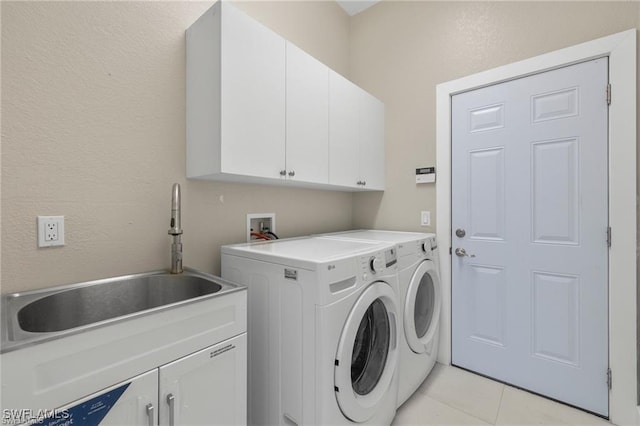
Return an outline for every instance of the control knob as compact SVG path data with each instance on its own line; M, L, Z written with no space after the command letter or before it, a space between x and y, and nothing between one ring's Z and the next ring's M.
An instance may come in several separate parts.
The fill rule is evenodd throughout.
M382 259L375 257L371 257L369 264L370 268L373 273L377 273L381 271L384 267L384 263L383 263Z

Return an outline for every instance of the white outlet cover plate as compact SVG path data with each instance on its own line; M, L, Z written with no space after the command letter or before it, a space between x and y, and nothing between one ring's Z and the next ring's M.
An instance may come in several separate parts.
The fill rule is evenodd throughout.
M38 247L65 246L64 229L64 216L37 216L38 236ZM56 240L46 240L46 231L47 225L52 223L57 225L58 235Z
M421 226L430 226L430 211L421 211Z

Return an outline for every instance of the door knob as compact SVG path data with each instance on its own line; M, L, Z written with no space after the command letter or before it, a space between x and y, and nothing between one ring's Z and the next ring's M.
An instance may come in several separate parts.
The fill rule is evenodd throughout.
M476 256L472 254L468 254L464 248L456 248L455 250L455 254L460 257L468 257L473 258Z

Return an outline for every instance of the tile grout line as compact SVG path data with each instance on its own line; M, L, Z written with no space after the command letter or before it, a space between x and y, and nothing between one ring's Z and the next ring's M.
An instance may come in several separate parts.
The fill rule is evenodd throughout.
M444 405L448 407L453 410L463 414L469 417L473 417L475 419L480 421L485 424L490 425L492 424L474 414L455 406L448 403L443 400L434 397L429 395L425 394L425 397L431 400Z
M476 414L461 407L456 406L451 403L445 398L439 398L435 395L432 394L427 390L420 389L424 395L451 408L466 415L470 416L488 425L495 424L497 420L497 413L494 419L493 423L489 420L485 420ZM449 368L452 368L458 371L463 372L469 374L475 378L479 378L495 383L500 384L502 387L498 409L499 410L503 395L505 385L489 378L484 377L475 373L471 372L451 366L445 366L443 365L441 370L444 371Z
M500 400L498 405L498 409L493 423L495 425L493 426L497 425L497 420L499 417L500 411L502 408L502 403L504 398L504 394L506 386L506 385L503 384L502 386L502 390Z
M444 400L428 394L424 394L431 399L447 406L452 409L465 414L466 415L474 418L488 425L492 424L486 421L486 420L481 418L475 414L465 410L461 408L451 404ZM495 421L493 424L495 425Z

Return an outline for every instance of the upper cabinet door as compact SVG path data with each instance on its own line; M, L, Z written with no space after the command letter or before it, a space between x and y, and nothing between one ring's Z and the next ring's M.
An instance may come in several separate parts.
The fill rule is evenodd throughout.
M317 183L328 183L329 161L329 68L291 43L287 42L286 55L286 166L288 179Z
M329 184L358 188L359 177L359 156L358 139L359 127L358 123L359 117L358 113L360 89L348 80L335 72L330 70L329 75Z
M359 102L359 129L360 153L359 157L360 163L360 178L364 189L371 190L383 190L385 182L385 141L384 137L385 129L385 116L383 103L365 91L360 91Z
M285 40L270 30L235 8L222 6L221 42L221 172L226 173L263 177L278 178L280 171L285 169Z

